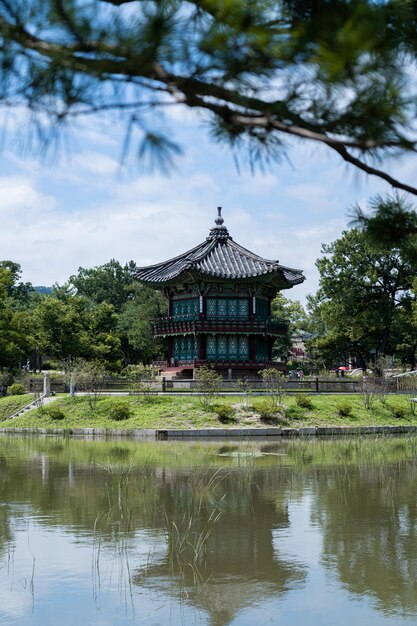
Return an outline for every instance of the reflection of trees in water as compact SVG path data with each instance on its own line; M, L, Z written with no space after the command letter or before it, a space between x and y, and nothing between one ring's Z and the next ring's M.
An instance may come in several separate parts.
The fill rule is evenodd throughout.
M104 542L115 547L121 558L130 557L129 569L133 567L132 550L126 551L127 541L132 548L135 532L144 528L155 537L164 538L166 550L163 557L152 563L152 553L148 567L136 570L133 581L139 585L162 590L174 598L185 597L198 609L204 609L209 613L213 624L228 624L238 610L261 598L286 592L297 581L303 580L305 575L301 566L278 558L274 553L272 543L272 530L289 526L286 497L277 498L277 493L288 491L288 471L266 473L257 470L248 458L242 467L228 469L220 467L196 467L180 470L167 466L145 464L135 467L125 464L110 463L105 466L90 463L88 457L85 463L60 463L58 459L49 458L45 451L38 453L35 444L29 455L21 455L16 463L11 465L4 480L3 497L7 502L28 503L39 515L39 524L64 526L84 532L89 531L96 541L94 555L98 572L100 565L99 546ZM121 443L113 455L125 462L127 457Z
M378 448L382 463L376 466L372 459L373 443L311 442L266 444L253 449L273 456L250 459L250 446L240 462L230 461L229 468L222 466L229 459L216 457L220 447L191 446L195 466L179 469L165 460L134 457L141 445L118 443L27 440L0 440L0 491L4 506L0 506L0 555L12 539L11 514L16 515L16 505L29 505L41 524L63 526L118 549L134 572L133 582L140 586L162 591L174 598L181 597L198 609L206 610L213 624L221 626L230 622L240 609L262 599L279 595L305 580L305 568L273 552L272 531L289 527L288 502L303 497L307 491L313 496L313 519L323 532L323 562L351 592L375 597L381 610L415 613L417 606L417 549L414 542L417 517L415 492L417 465L413 460L387 464L385 456L410 458L411 445L406 439L397 444L391 439ZM135 532L144 530L164 547L155 558L150 550L148 567L138 567L133 560ZM289 454L286 467L279 467L283 450ZM329 449L337 457L338 465L329 463ZM238 453L240 447L228 447L220 453ZM202 457L214 461L212 466L199 462Z
M315 483L316 497L314 503L314 521L318 522L323 532L323 562L326 568L337 573L340 580L350 592L361 595L367 594L376 599L378 609L388 613L417 614L417 502L416 498L417 462L408 462L387 465L353 468L340 468L323 473Z
M272 529L289 527L286 499L283 507L277 507L273 499L265 498L264 489L271 490L270 480L265 484L263 472L251 471L249 476L237 470L227 471L202 471L200 476L179 475L171 476L164 490L164 520L168 544L165 558L157 564L137 571L135 579L138 583L167 593L176 598L180 596L199 609L207 611L213 624L220 626L230 623L237 611L262 599L284 593L306 576L304 570L300 565L279 559L274 553L272 543ZM275 489L286 488L285 476L275 475Z
M13 541L13 537L10 512L8 505L3 496L3 487L4 477L7 471L7 460L4 456L0 456L0 569L4 564L2 561L7 553L10 553L11 546Z

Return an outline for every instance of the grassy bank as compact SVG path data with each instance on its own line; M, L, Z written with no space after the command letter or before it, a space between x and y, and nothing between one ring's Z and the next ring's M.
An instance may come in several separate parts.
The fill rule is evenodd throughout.
M302 400L292 396L285 398L283 408L275 414L267 398L218 397L214 399L212 408L203 407L197 397L173 397L159 396L148 398L138 397L99 397L94 403L88 397L64 397L56 399L49 407L34 410L16 419L6 420L22 404L15 406L16 402L27 403L28 399L22 396L0 399L0 412L1 426L53 428L115 428L119 429L164 428L258 428L273 425L291 427L316 426L333 426L392 425L417 424L417 414L412 413L408 399L404 396L389 396L384 403L376 399L371 408L366 408L360 395L327 395L323 396L303 396L305 406L299 406ZM228 411L229 415L222 418L218 415Z
M33 394L26 394L1 398L0 399L0 421L6 420L10 416L18 410L24 406L30 403L33 399Z

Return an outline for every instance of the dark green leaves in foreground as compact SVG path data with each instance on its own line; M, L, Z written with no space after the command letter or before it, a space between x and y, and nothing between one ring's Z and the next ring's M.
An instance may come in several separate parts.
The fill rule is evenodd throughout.
M409 0L303 0L182 0L135 2L112 0L81 2L74 0L0 0L0 102L8 106L22 105L34 112L41 142L48 142L57 124L81 114L119 111L126 124L125 149L135 141L134 153L151 167L169 168L180 151L168 123L156 114L173 107L186 107L203 111L217 141L228 144L238 157L247 158L251 167L282 159L288 152L288 138L323 144L350 165L416 195L414 183L395 179L388 169L378 169L381 158L415 151L416 143L412 130L416 120L416 82L409 77L417 56L416 5ZM51 121L51 128L44 127L45 112Z

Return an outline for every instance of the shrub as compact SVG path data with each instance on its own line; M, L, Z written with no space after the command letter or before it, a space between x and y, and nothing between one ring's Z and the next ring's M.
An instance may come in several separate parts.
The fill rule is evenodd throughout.
M43 413L47 415L50 419L55 420L61 420L65 418L65 415L63 411L59 406L54 403L44 408Z
M232 406L225 404L217 404L212 406L212 410L216 413L221 423L226 423L234 420L234 410Z
M8 387L7 392L10 396L22 395L26 393L26 390L24 386L20 383L14 383Z
M306 395L301 394L297 394L295 398L296 403L300 408L304 408L310 410L314 409L314 405L310 397Z
M352 406L350 402L346 401L342 401L337 404L336 408L337 412L340 417L348 417L351 415L352 411Z
M401 419L405 417L407 412L405 407L401 406L391 406L389 407L392 413L393 417L398 418L396 419Z
M277 414L278 410L274 402L269 399L265 399L263 400L259 400L254 406L255 411L259 414L261 420L268 422L276 422L277 418Z
M111 406L108 414L110 419L117 421L121 421L129 419L131 416L131 410L129 404L125 402L120 402Z

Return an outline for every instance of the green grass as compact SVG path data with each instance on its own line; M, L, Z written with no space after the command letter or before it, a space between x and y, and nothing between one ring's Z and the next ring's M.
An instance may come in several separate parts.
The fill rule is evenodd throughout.
M36 409L18 418L2 422L2 426L53 428L90 428L129 429L154 428L158 429L171 428L185 429L194 428L254 428L267 426L260 419L256 412L257 396L247 400L254 408L243 409L241 405L242 397L215 397L215 403L232 405L236 408L234 420L225 424L220 422L216 413L202 407L197 397L179 397L155 396L149 399L138 396L109 397L105 396L98 399L95 407L91 408L88 397L60 397L55 402L63 411L65 418L61 420L54 420L47 414L47 410ZM276 424L288 427L315 426L389 425L417 424L417 415L412 415L407 397L401 396L390 396L384 406L379 400L370 411L365 408L360 395L338 395L310 396L314 408L307 409L298 406L295 397L287 397L284 402L285 407L281 415L277 415ZM4 420L16 410L30 400L32 396L19 396L0 400L0 419ZM110 408L117 403L128 403L131 416L128 420L116 421L109 418ZM351 406L350 414L346 417L339 416L339 408L342 404ZM404 415L399 418L394 415L394 407L403 407Z
M8 397L0 398L0 421L6 420L8 418L15 412L19 409L28 404L33 400L33 394L23 394L25 395L12 396Z

